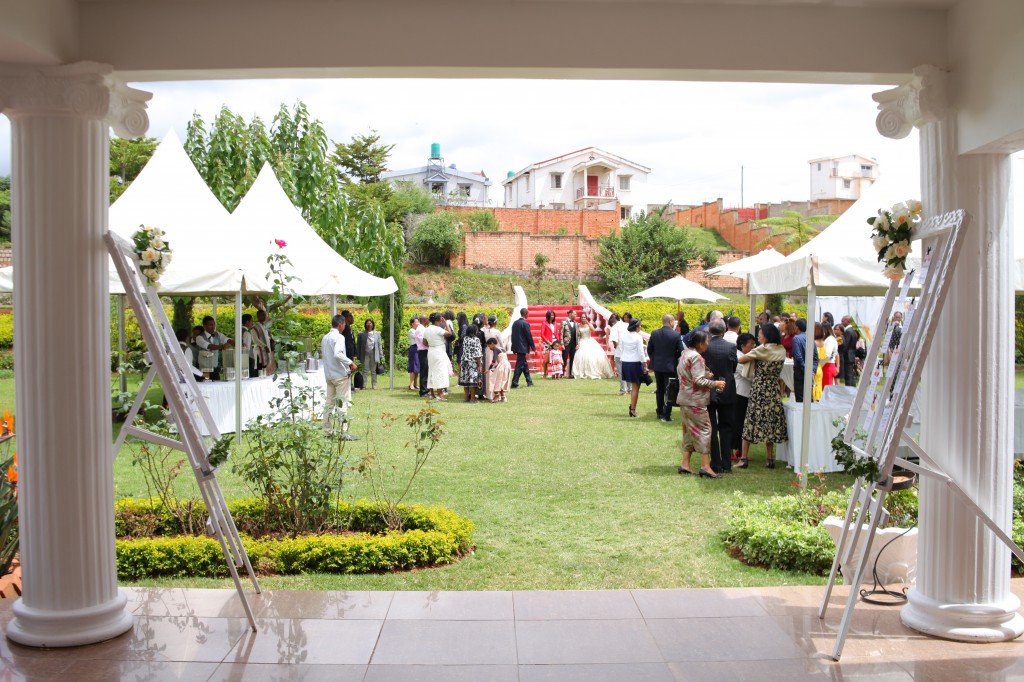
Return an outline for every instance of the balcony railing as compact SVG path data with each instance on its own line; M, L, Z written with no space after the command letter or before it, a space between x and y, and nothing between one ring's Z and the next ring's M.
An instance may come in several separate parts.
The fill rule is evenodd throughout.
M578 200L586 198L615 198L615 192L612 186L605 185L598 187L596 193L592 194L588 193L584 188L576 188L576 199Z

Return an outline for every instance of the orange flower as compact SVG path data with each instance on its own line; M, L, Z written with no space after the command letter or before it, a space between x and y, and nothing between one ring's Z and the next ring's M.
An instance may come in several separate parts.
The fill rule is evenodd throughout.
M7 473L7 478L8 482L15 485L18 483L17 464L17 455L16 450L13 454L13 464L8 468Z
M5 410L3 416L2 422L3 426L3 434L14 434L14 419L9 410Z

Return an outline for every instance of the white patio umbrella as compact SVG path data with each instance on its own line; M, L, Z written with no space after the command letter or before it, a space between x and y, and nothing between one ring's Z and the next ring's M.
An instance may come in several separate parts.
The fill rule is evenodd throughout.
M651 298L667 298L679 301L690 299L712 302L728 298L681 276L677 275L648 289L632 295L630 297Z

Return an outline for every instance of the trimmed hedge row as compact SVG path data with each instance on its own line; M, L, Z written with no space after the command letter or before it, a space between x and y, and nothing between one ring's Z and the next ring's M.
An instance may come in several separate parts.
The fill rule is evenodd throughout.
M261 573L290 574L313 572L348 573L386 572L454 563L472 550L472 522L445 508L402 505L398 508L406 524L404 533L387 531L375 503L363 499L353 505L341 502L335 514L336 530L349 530L345 535L330 534L280 539L251 537L249 531L262 523L264 512L262 501L253 497L228 501L229 508L242 536L243 543L255 569ZM214 538L188 536L166 537L181 531L178 522L157 500L124 499L117 502L115 508L117 565L119 578L221 576L228 573L219 545ZM159 537L121 537L146 530ZM200 502L195 513L205 522L205 510Z
M637 301L608 304L607 309L620 315L627 311L644 321L644 329L649 332L661 326L661 318L666 313L676 315L678 306L675 302ZM749 304L739 305L729 301L721 301L716 303L684 304L679 306L691 330L699 325L701 320L712 310L721 310L726 316L735 315L741 319L743 328L747 327L749 312ZM801 317L806 316L806 305L787 305L786 312L797 313Z

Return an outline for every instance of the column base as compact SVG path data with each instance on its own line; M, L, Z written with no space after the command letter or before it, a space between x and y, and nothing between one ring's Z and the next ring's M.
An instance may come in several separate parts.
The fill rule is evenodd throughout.
M902 623L908 627L928 635L950 640L979 643L1008 641L1024 635L1024 618L1017 611L1021 605L1020 600L1012 593L999 603L971 604L954 604L942 603L921 594L916 587L908 590L908 604L902 608L900 615Z
M67 611L47 611L26 606L20 597L11 608L16 617L6 627L6 635L10 640L26 646L55 648L93 644L113 638L130 630L134 624L133 616L126 610L127 598L119 590L115 599L102 604L82 609Z

